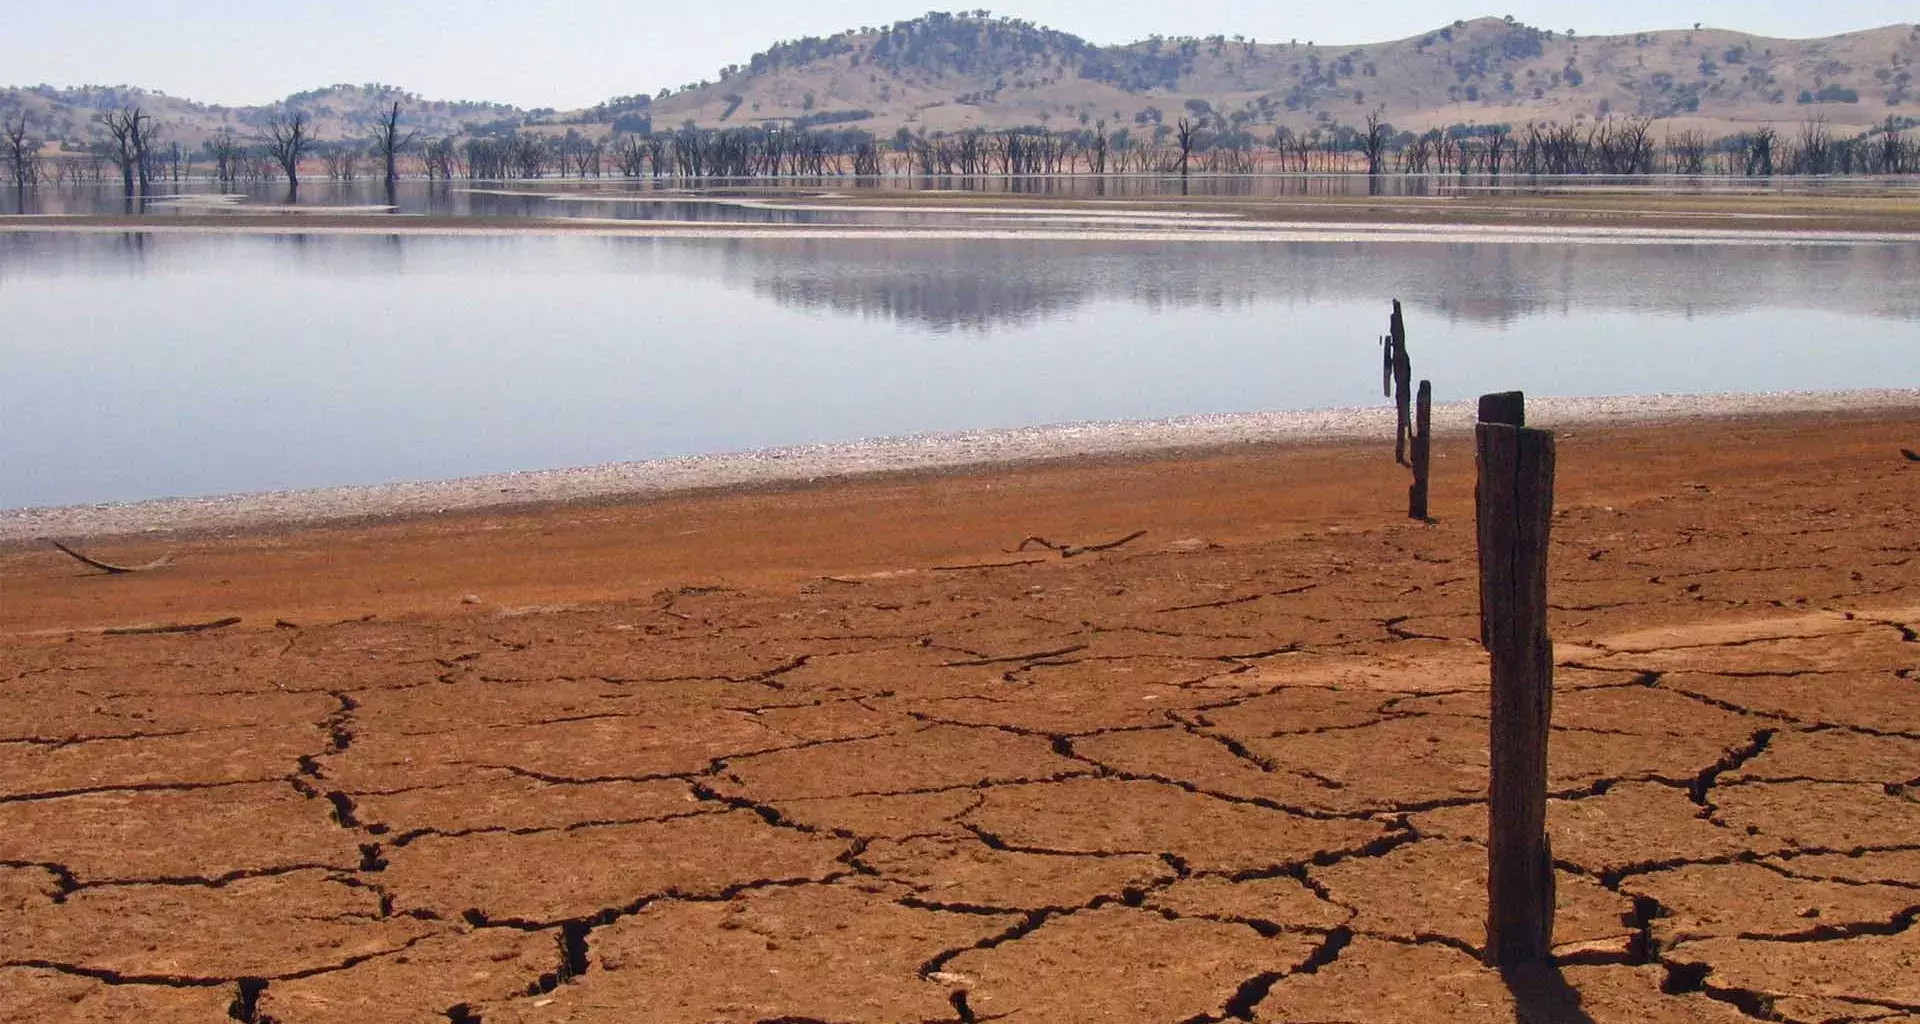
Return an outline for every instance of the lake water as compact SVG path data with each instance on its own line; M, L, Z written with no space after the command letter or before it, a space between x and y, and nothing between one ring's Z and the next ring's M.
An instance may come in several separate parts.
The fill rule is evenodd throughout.
M1920 386L1920 245L1501 244L1489 242L1237 243L881 240L0 233L0 509L428 479L933 431L1380 403L1378 341L1393 296L1405 300L1417 376L1431 378L1440 401L1518 387L1543 397Z
M901 190L1083 200L1155 200L1181 198L1273 199L1377 196L1420 199L1497 196L1515 198L1605 193L1618 196L1678 194L1920 197L1920 178L1863 176L1747 178L1720 176L1606 176L1366 175L1317 173L1245 175L1109 175L749 179L551 178L498 181L399 181L391 193L380 180L305 180L291 197L283 180L241 182L223 186L207 179L157 180L152 200L128 202L115 181L43 186L26 192L0 188L0 215L139 214L158 217L222 210L246 211L287 206L351 208L402 215L472 218L594 218L798 224L861 224L910 225L950 221L953 216L932 211L873 213L772 209L755 203L801 200L827 191L856 198Z

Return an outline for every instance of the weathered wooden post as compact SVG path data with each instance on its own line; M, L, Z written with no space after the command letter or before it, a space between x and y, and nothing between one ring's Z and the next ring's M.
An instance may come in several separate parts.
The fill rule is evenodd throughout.
M1504 424L1518 428L1525 426L1524 394L1516 391L1489 394L1481 396L1478 402L1478 422L1484 424ZM1480 633L1483 646L1490 646L1485 593L1483 588L1480 609ZM1480 505L1482 486L1477 481L1475 489L1477 514L1481 514L1484 507Z
M1405 325L1401 302L1395 298L1391 306L1388 364L1392 379L1397 415L1395 460L1399 464L1408 466L1407 443L1412 430L1411 404L1412 372Z
M1431 448L1430 434L1432 389L1430 381L1422 380L1419 384L1416 405L1416 430L1411 445L1413 480L1409 495L1409 518L1425 521L1429 519L1429 491Z
M1491 966L1513 967L1545 960L1551 951L1555 893L1550 847L1546 833L1547 745L1550 724L1553 658L1547 627L1548 544L1553 503L1555 448L1552 433L1523 427L1524 397L1512 393L1481 398L1481 423L1476 426L1478 473L1477 499L1483 638L1491 656L1492 683L1490 740L1488 920L1485 958ZM1489 413L1515 422L1488 421Z

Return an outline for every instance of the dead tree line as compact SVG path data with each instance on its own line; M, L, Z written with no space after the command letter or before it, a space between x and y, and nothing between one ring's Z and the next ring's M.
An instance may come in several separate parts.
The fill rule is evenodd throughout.
M196 152L162 143L163 127L138 106L102 111L96 117L103 138L91 151L46 161L29 138L24 114L0 124L0 158L16 188L40 182L99 180L104 165L118 169L127 196L146 195L155 180L190 176L196 156L205 158L209 175L224 185L282 175L296 189L306 161L317 159L330 178L358 179L368 164L390 184L408 171L430 179L580 177L713 178L879 176L961 177L1203 173L1221 175L1265 173L1457 176L1831 175L1920 173L1920 126L1894 116L1870 133L1843 139L1818 117L1787 133L1767 125L1716 140L1693 128L1657 136L1647 117L1607 117L1588 123L1533 122L1514 130L1498 125L1410 133L1395 130L1376 109L1360 131L1333 123L1304 132L1281 127L1262 140L1209 114L1144 131L1109 129L1106 122L1071 131L1029 128L895 136L883 142L864 132L758 127L715 130L689 126L670 131L597 137L570 128L564 136L531 128L493 135L426 138L405 123L400 103L383 109L368 138L322 141L306 113L285 110L266 119L262 132L245 138L223 127Z

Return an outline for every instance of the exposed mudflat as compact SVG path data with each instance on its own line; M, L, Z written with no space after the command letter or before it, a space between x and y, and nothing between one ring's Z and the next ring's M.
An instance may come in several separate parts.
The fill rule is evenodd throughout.
M1092 460L229 535L100 544L100 557L136 565L173 551L169 568L108 578L46 550L0 556L0 1021L578 1022L955 1021L1570 1022L1913 1021L1920 1011L1920 463L1920 414L1911 409L1562 429L1552 585L1558 651L1549 822L1560 876L1556 968L1508 978L1478 966L1484 900L1487 668L1477 637L1471 450L1458 432L1436 443L1435 524L1404 519L1405 476L1379 441L1248 447L1205 455ZM108 633L232 620L200 632Z

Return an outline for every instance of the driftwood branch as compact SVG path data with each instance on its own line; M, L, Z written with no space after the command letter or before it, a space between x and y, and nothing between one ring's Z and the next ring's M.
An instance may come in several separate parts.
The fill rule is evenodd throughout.
M136 566L126 566L109 563L93 558L56 540L49 539L48 543L61 552L86 565L110 575L130 574L155 570L171 564L173 556L170 552L151 562Z
M208 622L134 626L106 629L101 632L106 636L123 636L192 633L203 632L225 628L239 624L242 620L238 617L230 617Z
M1149 531L1140 530L1118 540L1101 544L1079 546L1052 542L1043 537L1031 536L1024 539L1013 553L1024 552L1034 545L1058 552L1062 558L1072 558L1087 553L1113 550L1131 543L1147 535Z

